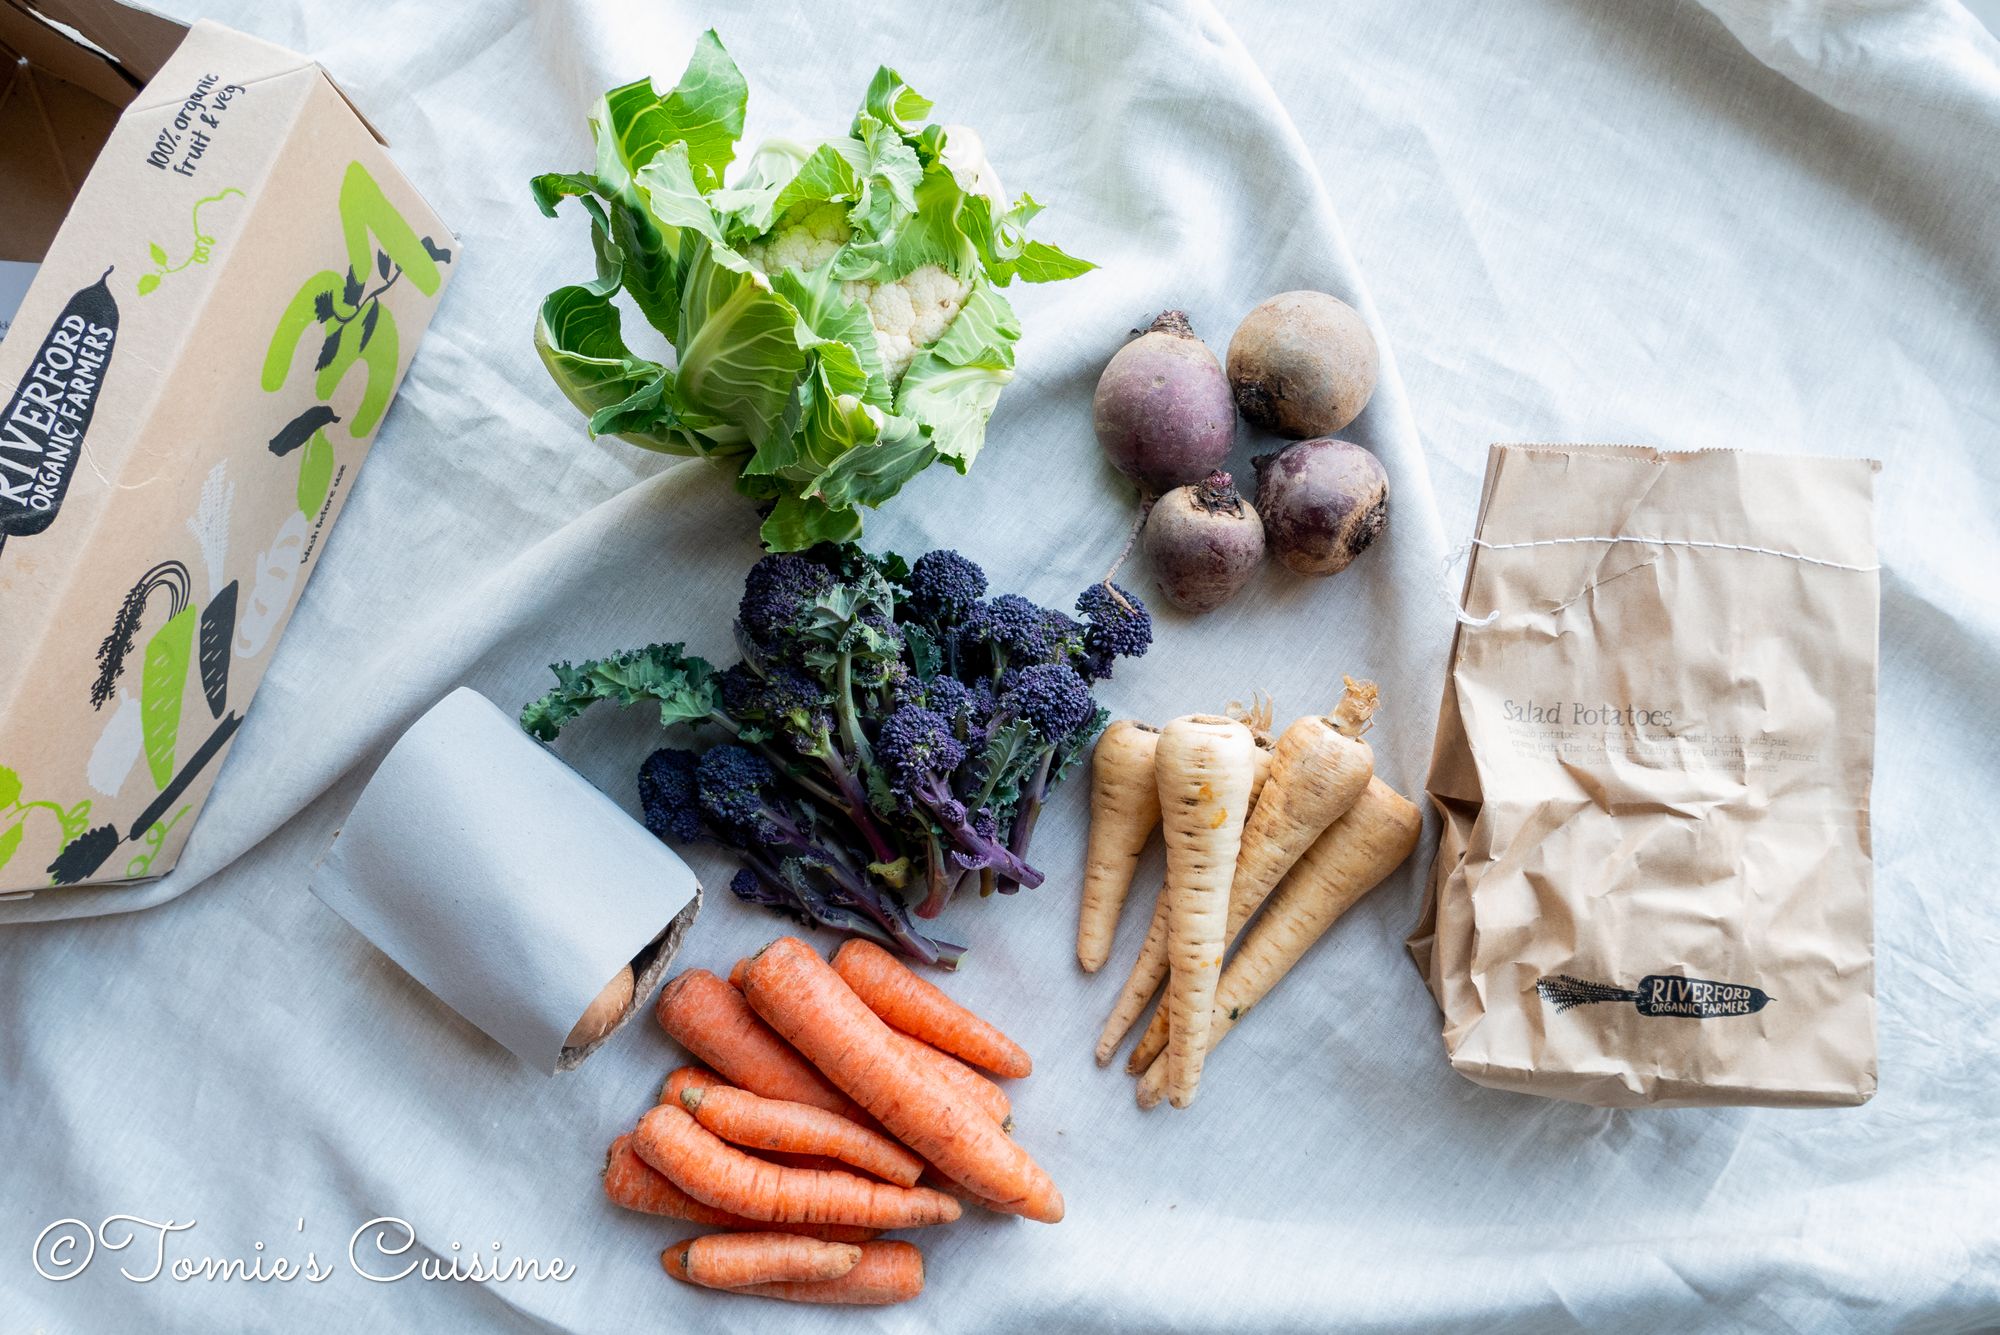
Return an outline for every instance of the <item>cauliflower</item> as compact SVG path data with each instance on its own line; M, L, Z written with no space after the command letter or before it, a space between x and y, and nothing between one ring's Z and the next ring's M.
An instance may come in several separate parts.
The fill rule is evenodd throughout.
M975 132L927 122L931 105L887 66L877 69L845 136L769 140L738 160L749 90L714 32L702 35L680 84L664 93L647 78L607 92L590 124L598 152L594 171L542 173L530 183L538 208L553 217L562 199L586 197L598 281L561 287L544 300L536 326L536 349L563 392L587 417L590 430L667 453L708 457L736 469L737 486L762 509L761 539L774 552L857 538L864 510L879 507L933 463L964 473L981 450L995 402L1012 377L1021 324L1000 288L1074 278L1093 266L1025 233L1041 206L1025 195L1010 203ZM670 362L635 354L621 334L620 294L624 292L673 347Z
M867 308L881 362L892 384L899 381L919 351L940 338L959 311L973 284L934 264L926 264L892 281L854 280L840 284L843 295ZM792 210L766 237L743 247L744 256L754 268L767 275L791 268L802 272L817 269L830 261L853 236L845 204L823 203Z

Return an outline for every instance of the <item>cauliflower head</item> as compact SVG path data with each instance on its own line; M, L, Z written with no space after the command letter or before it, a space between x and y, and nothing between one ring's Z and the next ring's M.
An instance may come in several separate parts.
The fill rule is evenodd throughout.
M843 295L867 308L881 362L892 383L899 382L917 353L940 338L959 312L973 285L969 279L960 279L938 264L925 264L892 281L850 280L839 284ZM744 256L754 268L768 276L789 269L809 273L832 261L853 236L844 204L823 203L792 210L767 237L743 247Z

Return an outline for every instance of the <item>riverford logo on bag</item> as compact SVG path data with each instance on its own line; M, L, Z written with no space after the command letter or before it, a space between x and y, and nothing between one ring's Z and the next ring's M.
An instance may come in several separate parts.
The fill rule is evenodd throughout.
M0 179L22 179L37 166L12 159L42 143L95 143L95 161L62 162L57 184L83 177L58 228L24 244L42 247L38 272L0 358L0 738L0 895L157 877L174 866L446 283L457 242L390 162L379 139L312 60L205 22L188 29L133 10L102 31L103 4L33 3L110 53L74 48L55 26L27 30L49 49L20 53L38 77L88 85L49 106L97 105L97 119L38 138L0 135ZM0 228L10 223L15 200L0 197Z
M1559 1013L1599 1002L1631 1001L1642 1016L1706 1019L1754 1014L1773 1000L1756 987L1671 975L1647 975L1636 988L1629 989L1561 974L1540 979L1536 986L1545 1001L1551 1002Z

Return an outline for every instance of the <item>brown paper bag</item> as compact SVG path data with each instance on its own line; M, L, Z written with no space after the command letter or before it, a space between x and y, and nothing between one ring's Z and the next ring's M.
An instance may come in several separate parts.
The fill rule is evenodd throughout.
M1427 788L1443 819L1439 850L1411 952L1443 1012L1445 1045L1455 1069L1482 1085L1602 1105L1855 1105L1876 1089L1869 805L1877 666L1878 582L1870 461L1621 447L1497 446L1491 449Z

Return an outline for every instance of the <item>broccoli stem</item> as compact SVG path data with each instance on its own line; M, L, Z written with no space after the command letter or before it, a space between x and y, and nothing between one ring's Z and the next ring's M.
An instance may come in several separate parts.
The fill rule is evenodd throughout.
M952 810L964 806L954 799L937 776L931 776L915 790L914 795L936 821L945 835L970 865L1003 871L1029 887L1037 887L1045 880L1042 874L998 842L985 836L968 824L962 812Z
M836 715L847 752L855 757L858 763L865 765L873 762L867 741L858 724L853 695L852 650L842 652L837 670L837 689L834 701Z
M829 746L820 758L842 794L841 798L828 798L829 803L845 811L867 844L874 863L893 863L898 857L869 813L868 801L859 781L836 750Z
M948 903L957 885L959 877L947 875L948 870L945 853L935 834L926 832L927 847L926 868L927 896L915 909L917 916L924 918L936 918Z
M1030 784L1021 797L1008 845L1010 851L1018 858L1024 858L1046 795L1056 751L1052 749L1045 753ZM1019 891L1021 884L1018 879L1003 875L998 880L996 889L1002 894L1013 894Z

